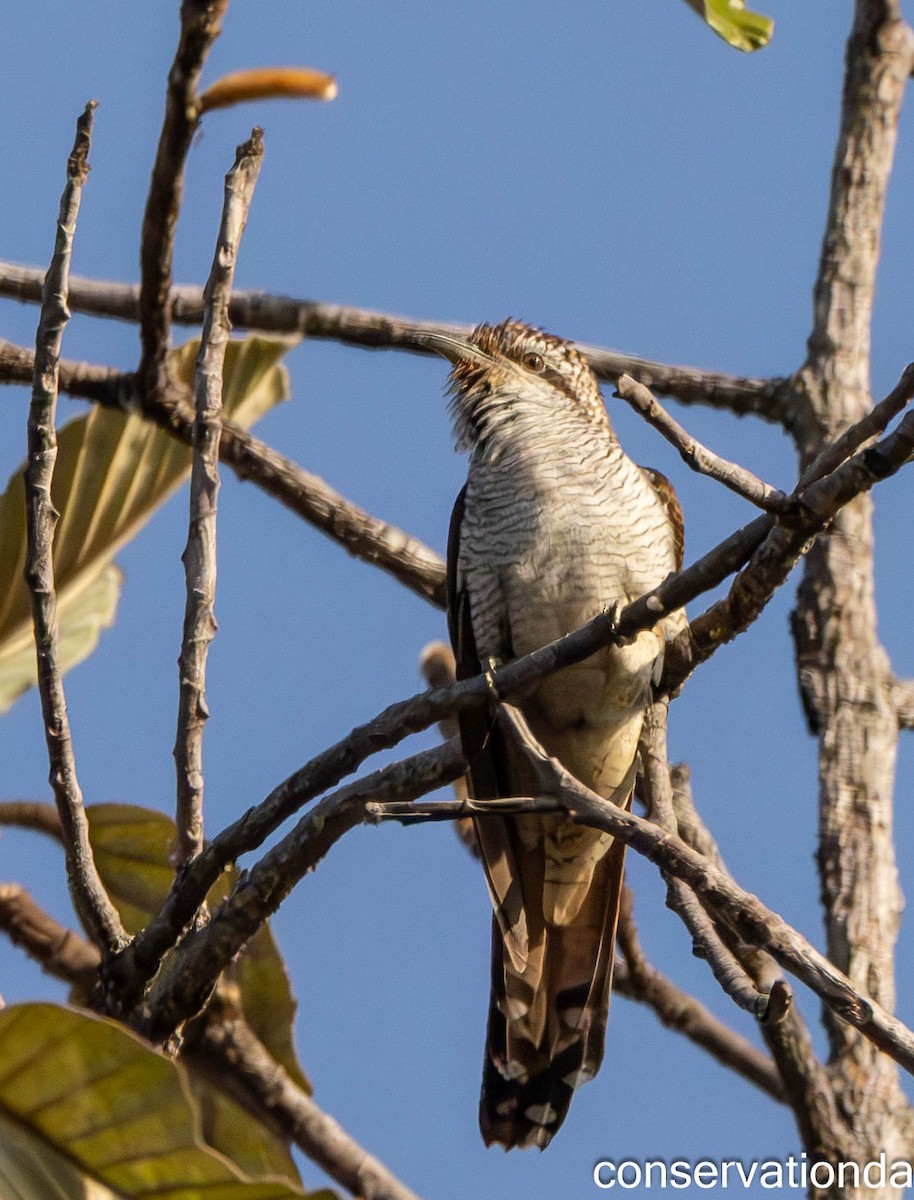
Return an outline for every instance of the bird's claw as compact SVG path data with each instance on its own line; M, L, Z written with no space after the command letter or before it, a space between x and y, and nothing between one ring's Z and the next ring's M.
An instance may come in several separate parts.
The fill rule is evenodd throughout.
M494 657L488 657L487 664L484 673L487 685L493 699L498 700L500 698L496 682L494 676L502 664Z

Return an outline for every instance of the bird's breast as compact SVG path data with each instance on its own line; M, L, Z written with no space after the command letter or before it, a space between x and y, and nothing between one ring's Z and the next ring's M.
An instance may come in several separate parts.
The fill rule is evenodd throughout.
M481 662L521 657L577 629L609 606L628 603L656 586L674 569L674 550L668 520L649 482L617 446L596 454L565 450L539 461L480 463L471 469L466 496L458 570L469 596L474 637ZM544 746L584 781L601 781L601 790L614 787L632 762L654 665L662 649L661 637L651 630L642 632L630 645L603 649L586 660L546 678L518 700ZM608 745L619 762L604 762Z

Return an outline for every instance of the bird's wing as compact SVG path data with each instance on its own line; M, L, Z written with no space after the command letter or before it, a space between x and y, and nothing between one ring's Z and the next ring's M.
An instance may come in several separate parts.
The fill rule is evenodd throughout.
M670 481L664 474L651 468L642 466L640 469L652 486L665 511L673 532L675 556L675 571L682 570L684 558L684 521L682 509L674 488Z
M486 817L476 822L480 850L500 932L519 969L525 965L529 949L526 910L518 881L525 876L523 859L526 851L518 843L515 822L510 818ZM527 791L518 791L525 768L522 753L510 747L491 710L482 706L460 713L458 719L461 741L469 770L468 781L471 795L477 799L525 795L533 785L531 771L526 767L528 779ZM458 572L459 546L466 488L457 497L450 524L447 560L448 621L458 680L473 677L482 671L472 626L471 598Z

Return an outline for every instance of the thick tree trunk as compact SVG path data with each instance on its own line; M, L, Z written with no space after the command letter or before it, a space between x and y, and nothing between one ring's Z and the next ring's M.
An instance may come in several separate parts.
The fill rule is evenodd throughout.
M894 951L901 905L892 835L892 810L898 730L891 665L878 637L873 575L872 500L863 496L843 511L808 555L792 621L800 685L810 727L819 739L819 868L829 957L861 988L891 1010L895 1000ZM887 186L892 164L899 111L914 57L912 31L902 20L898 0L857 0L847 54L841 130L833 170L831 199L814 298L814 322L807 363L795 379L795 436L804 464L872 405L869 382L871 314ZM829 1071L845 1128L831 1131L841 1157L864 1162L885 1151L889 1160L912 1157L912 1114L899 1085L896 1066L851 1028L825 1012L830 1042ZM899 1194L863 1187L843 1190L843 1196Z

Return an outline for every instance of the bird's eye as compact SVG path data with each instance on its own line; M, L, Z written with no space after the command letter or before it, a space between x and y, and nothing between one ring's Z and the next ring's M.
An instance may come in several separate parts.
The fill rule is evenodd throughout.
M523 365L529 370L538 374L543 372L546 366L545 359L539 353L530 351L524 355L522 361Z

